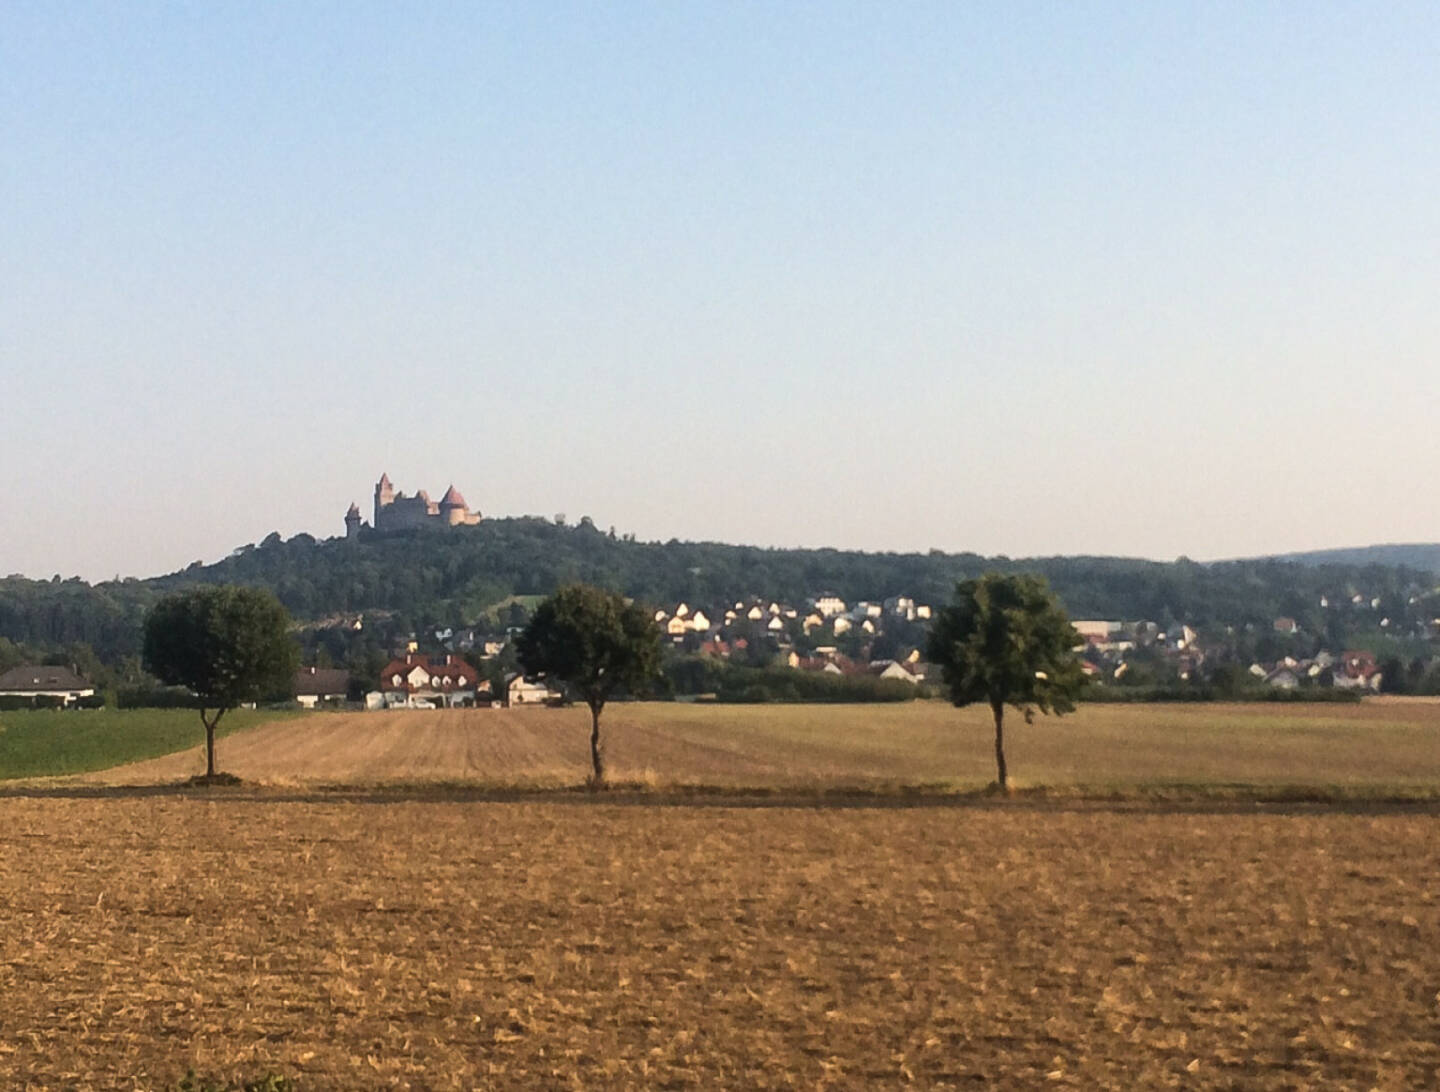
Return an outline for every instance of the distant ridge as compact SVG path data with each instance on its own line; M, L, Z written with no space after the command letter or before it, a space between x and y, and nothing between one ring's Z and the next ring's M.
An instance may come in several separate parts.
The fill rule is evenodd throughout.
M1335 548L1275 555L1270 559L1312 566L1336 564L1366 566L1370 565L1399 566L1440 573L1440 543L1425 544L1383 544L1358 547Z

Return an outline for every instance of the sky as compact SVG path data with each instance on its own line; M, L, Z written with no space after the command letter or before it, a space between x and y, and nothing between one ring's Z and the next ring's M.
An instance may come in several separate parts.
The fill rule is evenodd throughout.
M1206 559L1379 542L1440 541L1440 47L1440 5L1424 4L792 3L36 3L6 0L0 27L0 575L153 576L279 533L339 534L351 500L369 515L376 478L437 497L452 482L486 516L567 514L644 538L1035 556L1078 553Z

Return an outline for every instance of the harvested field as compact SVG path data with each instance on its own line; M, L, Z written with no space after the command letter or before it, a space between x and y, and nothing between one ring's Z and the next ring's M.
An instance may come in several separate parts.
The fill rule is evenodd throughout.
M0 797L0 1086L44 1088L165 1088L190 1068L215 1077L292 1076L306 1089L952 1087L1407 1089L1440 1085L1440 899L1431 880L1438 819L1433 809L1391 813L1116 810L1003 803L959 807L755 808L594 803L318 802L246 791L81 798Z
M1361 704L1086 705L1066 718L1039 718L1030 726L1016 715L1006 734L1011 771L1016 783L1116 787L1179 782L1199 787L1239 783L1440 790L1440 702L1371 700ZM604 733L612 777L653 785L684 784L755 787L887 784L977 787L993 779L992 730L987 709L958 710L936 701L879 706L726 706L659 703L611 705L604 715ZM582 709L513 709L315 714L237 734L219 745L220 766L247 780L274 784L466 781L500 785L575 785L588 774L588 713ZM203 752L194 750L103 772L91 780L136 784L176 781L203 770Z

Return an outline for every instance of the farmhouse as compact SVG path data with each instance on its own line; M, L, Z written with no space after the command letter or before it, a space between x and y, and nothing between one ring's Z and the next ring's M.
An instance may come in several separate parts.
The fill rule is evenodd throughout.
M72 668L48 665L20 665L0 675L0 697L25 698L33 701L38 698L59 699L64 706L80 699L93 696L95 691L93 684L83 678Z

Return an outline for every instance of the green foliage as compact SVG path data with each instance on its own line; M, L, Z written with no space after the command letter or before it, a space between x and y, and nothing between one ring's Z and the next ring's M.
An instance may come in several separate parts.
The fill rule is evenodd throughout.
M192 588L166 596L151 611L145 622L144 667L167 685L186 687L195 694L206 736L207 778L216 778L215 729L225 712L245 702L289 694L298 659L298 648L289 633L289 619L284 607L266 590L234 586Z
M849 676L823 672L801 671L783 667L753 668L732 665L721 674L716 692L717 701L732 703L785 702L828 703L900 702L913 700L922 695L916 684L896 679L883 679L869 675Z
M297 649L289 634L289 618L283 606L268 592L252 588L225 586L197 588L169 595L156 604L145 620L144 661L146 669L168 685L185 687L196 695L200 707L227 710L245 702L269 698L288 690L297 665Z
M1085 703L1116 704L1227 702L1292 704L1299 703L1360 703L1362 696L1358 691L1315 686L1303 687L1291 690L1267 686L1257 686L1238 691L1206 684L1184 685L1109 686L1088 686L1079 699Z
M577 584L564 587L538 606L532 619L516 642L519 660L527 674L557 679L594 709L619 692L635 694L644 693L658 674L661 653L659 634L648 613L637 605L627 603L620 595L591 586Z
M605 779L598 718L607 700L617 693L642 694L658 676L661 659L660 636L648 612L613 592L587 585L575 584L563 587L537 607L532 618L516 642L519 660L527 673L562 681L570 692L584 700L592 714L591 748L594 785L600 786Z
M901 680L880 678L870 675L841 675L827 672L803 671L781 666L754 667L705 655L673 655L666 658L662 671L666 696L714 695L717 701L732 703L800 702L813 703L890 702L907 701L930 694L927 688Z
M1042 577L1026 574L989 573L980 578L958 583L953 602L935 614L928 646L928 660L940 666L950 699L957 707L982 702L990 706L994 717L997 781L1002 791L1008 787L1003 744L1003 706L1016 707L1029 723L1035 710L1059 715L1072 711L1086 680L1074 649L1080 638Z
M1085 679L1074 649L1080 638L1041 576L992 574L958 583L953 603L936 613L928 646L928 659L941 667L949 697L957 707L979 702L994 706L1009 704L1029 716L1033 710L1061 714L1072 711Z
M1247 659L1273 659L1287 651L1308 656L1322 643L1335 652L1362 644L1388 616L1392 631L1415 635L1440 609L1431 571L1373 563L1390 555L1369 551L1318 566L1266 559L1208 564L1086 557L1013 560L942 552L873 554L829 549L781 550L711 543L639 542L628 536L615 538L586 525L560 526L546 519L490 519L475 527L364 536L358 541L266 538L265 545L155 579L103 582L0 579L0 666L10 666L5 642L26 646L23 662L86 645L110 666L140 653L144 613L164 594L196 585L236 584L270 589L298 619L317 620L364 612L367 636L379 631L382 645L405 631L435 625L522 625L537 599L568 583L583 581L649 602L720 606L749 594L797 603L825 589L851 601L903 593L929 604L942 603L956 582L988 571L1043 574L1072 617L1186 622L1209 637L1231 635ZM1281 615L1295 618L1302 629L1298 639L1279 640L1270 627ZM1349 600L1357 592L1369 597L1358 607ZM1407 562L1423 555L1406 553L1393 556Z
M163 709L197 709L198 701L194 694L180 687L135 686L119 688L116 693L116 706L121 709L140 709L144 708Z

